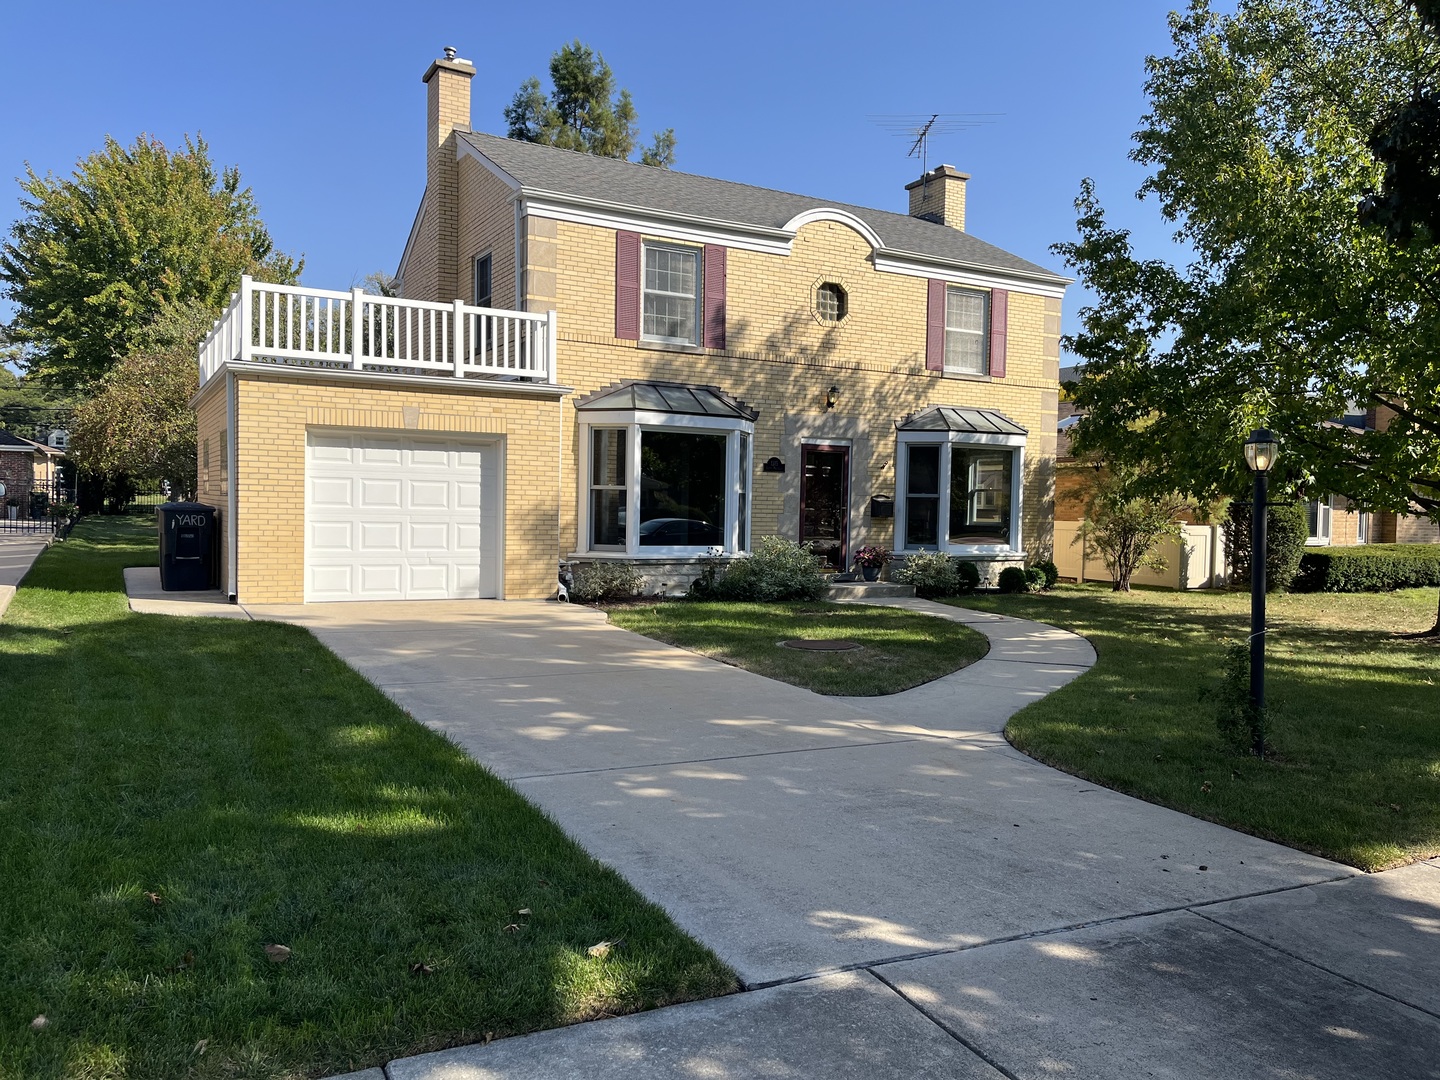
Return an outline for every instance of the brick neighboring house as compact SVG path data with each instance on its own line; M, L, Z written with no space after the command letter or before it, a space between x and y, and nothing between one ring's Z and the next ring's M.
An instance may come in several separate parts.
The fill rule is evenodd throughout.
M487 596L536 599L554 595L557 559L634 561L651 591L682 592L710 550L739 555L766 533L809 541L838 569L865 543L905 551L943 548L994 568L1050 553L1061 301L1068 281L965 232L966 175L942 165L907 186L909 214L893 213L513 141L469 130L471 64L447 54L427 69L427 186L399 266L400 299L246 282L202 349L198 412L200 498L222 506L227 589L244 602Z
M0 430L0 483L4 484L5 492L0 501L0 512L9 517L8 505L12 499L19 510L19 516L28 516L31 492L43 491L49 496L57 474L60 451L40 443Z

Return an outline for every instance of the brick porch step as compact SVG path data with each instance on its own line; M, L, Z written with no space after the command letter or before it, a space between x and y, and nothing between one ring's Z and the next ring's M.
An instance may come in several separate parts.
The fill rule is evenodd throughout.
M829 586L825 598L832 601L847 600L860 600L884 597L913 597L916 593L913 585L885 582L860 582L833 583Z

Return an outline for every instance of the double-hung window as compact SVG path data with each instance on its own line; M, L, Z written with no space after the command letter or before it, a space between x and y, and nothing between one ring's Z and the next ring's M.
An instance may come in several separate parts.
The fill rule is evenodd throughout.
M984 291L950 285L946 290L944 356L944 370L948 372L983 375L988 373L990 306L990 294Z
M699 345L700 341L702 268L699 248L650 242L643 244L642 309L641 335L644 339L677 344Z

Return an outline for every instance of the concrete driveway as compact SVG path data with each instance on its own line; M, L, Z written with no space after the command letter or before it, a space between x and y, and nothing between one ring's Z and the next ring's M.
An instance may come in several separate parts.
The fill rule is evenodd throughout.
M422 722L445 733L512 784L734 966L750 993L389 1064L391 1080L497 1077L997 1076L1356 1077L1383 1066L1390 1079L1440 1075L1440 866L1427 864L1374 876L1121 796L1042 766L1008 747L999 733L1014 710L1076 677L1094 661L1088 643L1053 628L911 600L895 604L969 623L992 639L990 656L961 672L889 699L828 699L611 628L599 613L563 605L477 602L252 608L253 615L302 623Z
M18 584L51 540L49 533L43 535L21 534L0 534L0 617L4 613L15 593Z

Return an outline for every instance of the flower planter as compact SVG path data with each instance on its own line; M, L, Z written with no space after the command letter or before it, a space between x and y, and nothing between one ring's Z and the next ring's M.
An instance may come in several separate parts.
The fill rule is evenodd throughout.
M874 566L861 566L864 581L869 582L873 582L878 581L882 567Z

